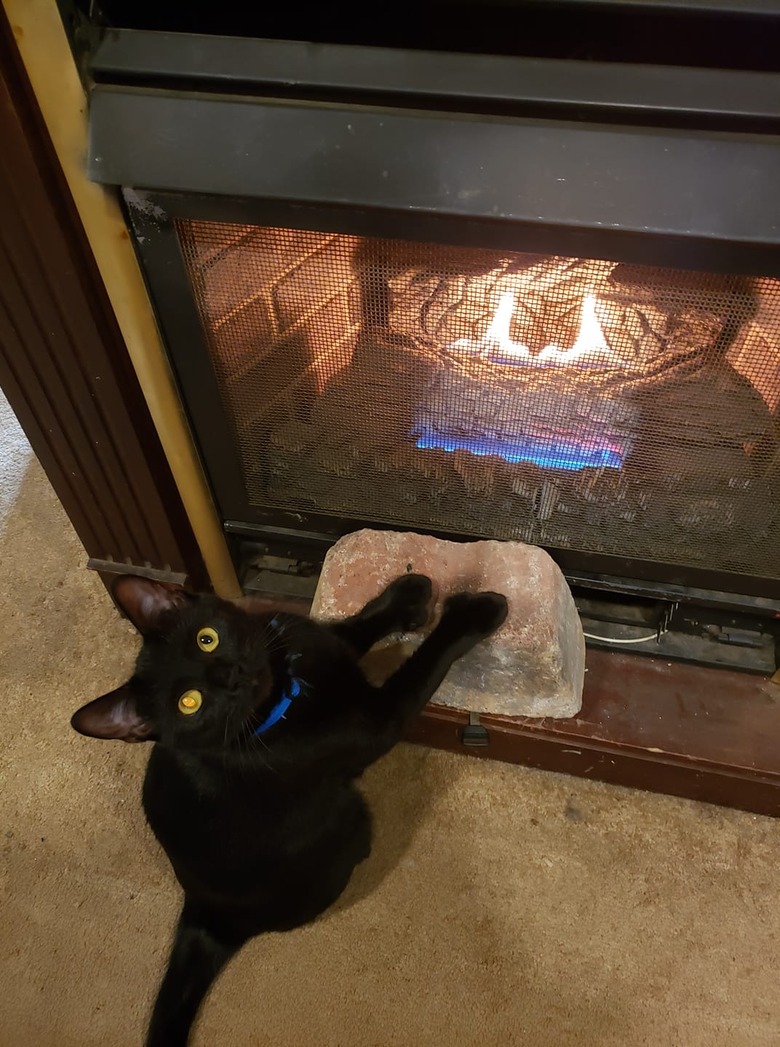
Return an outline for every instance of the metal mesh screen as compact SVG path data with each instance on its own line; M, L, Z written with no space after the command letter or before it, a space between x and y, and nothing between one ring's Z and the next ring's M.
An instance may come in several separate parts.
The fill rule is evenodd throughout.
M217 378L218 390L231 419L249 503L438 530L780 578L780 280L684 272L587 259L518 254L303 231L186 221L177 226Z

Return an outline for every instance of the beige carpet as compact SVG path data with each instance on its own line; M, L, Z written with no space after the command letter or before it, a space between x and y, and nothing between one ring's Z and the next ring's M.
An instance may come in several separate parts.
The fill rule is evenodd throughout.
M307 930L255 941L231 964L208 1001L194 1043L216 1047L460 1047L464 1045L719 1047L778 1047L780 1035L780 823L750 815L404 746L375 768L365 784L379 824L376 849L343 907ZM2 947L0 951L0 1046L5 1047L137 1047L179 902L174 880L144 825L138 797L146 749L82 739L67 726L72 709L123 679L132 661L135 637L114 611L98 579L83 569L84 555L36 462L31 462L0 528L2 631Z

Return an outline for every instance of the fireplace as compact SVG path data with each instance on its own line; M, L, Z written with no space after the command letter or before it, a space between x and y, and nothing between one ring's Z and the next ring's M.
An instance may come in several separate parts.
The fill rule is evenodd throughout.
M566 34L539 25L534 48L505 53L498 30L529 5L498 5L489 53L470 54L452 16L436 50L392 49L381 32L337 14L329 25L309 24L318 45L277 38L293 30L277 12L258 40L251 25L224 21L236 37L160 32L200 29L197 12L175 17L117 4L104 9L120 26L91 40L84 59L90 76L90 177L120 189L197 445L246 586L268 575L269 556L284 561L304 593L330 543L360 526L418 529L446 537L515 539L543 546L558 560L574 588L594 643L659 638L653 652L766 672L774 668L780 574L780 316L779 116L766 101L777 88L757 43L778 30L777 17L757 21L734 4L729 62L713 34L721 16L702 14L684 67L661 39L629 65L616 41L628 13L594 13L589 38L602 52L598 61L577 59ZM680 33L691 16L662 5L651 24ZM467 3L457 9L474 23L487 15ZM634 36L647 27L648 12L634 11Z
M246 591L308 600L324 553L339 536L362 526L416 529L445 537L518 539L546 547L569 579L589 640L585 703L577 721L506 723L468 711L429 710L416 735L422 741L778 813L780 766L770 740L780 730L773 700L780 617L780 112L777 107L780 13L764 1L495 0L424 0L381 22L334 4L258 10L66 0L60 4L89 101L88 175L122 206L127 227L101 226L99 264L200 547L212 564L228 551ZM165 346L153 368L106 258L130 239ZM92 561L103 573L130 568L180 581L139 539L137 552L100 545ZM192 439L166 431L166 420L181 408Z
M780 581L780 505L777 488L780 447L774 421L780 401L780 280L683 271L589 259L509 252L299 230L183 220L175 226L240 471L240 491L226 493L259 514L303 512L352 521L478 537L515 539L556 549L748 575Z

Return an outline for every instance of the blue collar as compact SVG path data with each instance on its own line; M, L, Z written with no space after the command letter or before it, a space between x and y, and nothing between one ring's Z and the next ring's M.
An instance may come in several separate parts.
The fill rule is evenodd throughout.
M262 735L279 721L283 717L295 698L301 693L301 683L297 678L292 678L288 686L283 693L281 697L272 708L264 721L252 732L256 736Z

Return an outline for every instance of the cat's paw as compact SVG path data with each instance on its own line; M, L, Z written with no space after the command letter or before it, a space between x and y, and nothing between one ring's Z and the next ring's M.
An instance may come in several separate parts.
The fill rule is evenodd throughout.
M508 607L506 596L493 592L476 593L455 593L445 601L442 619L456 626L466 634L484 638L489 636L501 626L507 617Z
M395 580L388 588L387 593L392 596L394 606L397 610L400 629L405 632L413 631L425 625L428 619L433 592L433 586L430 578L419 574L406 574Z

